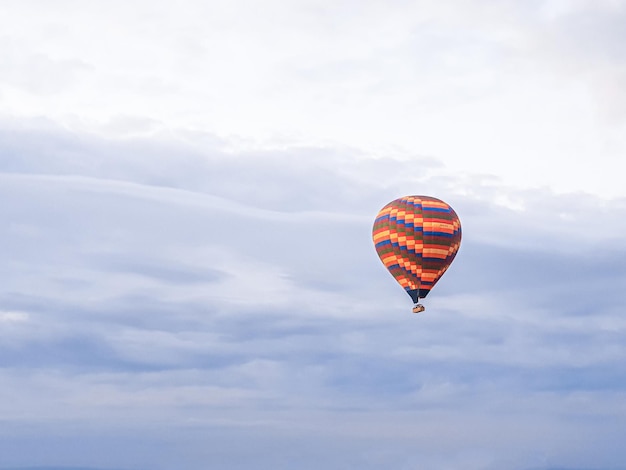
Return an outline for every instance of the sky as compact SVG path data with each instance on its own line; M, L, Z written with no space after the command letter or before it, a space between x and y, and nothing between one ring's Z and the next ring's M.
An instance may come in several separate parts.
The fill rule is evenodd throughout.
M0 470L338 469L543 470L626 470L626 325L622 296L626 282L626 159L626 0L379 0L151 1L1 0L0 5L0 275ZM388 201L409 194L431 195L447 201L461 217L464 241L453 265L425 300L425 314L411 315L412 302L378 260L370 237L374 216Z

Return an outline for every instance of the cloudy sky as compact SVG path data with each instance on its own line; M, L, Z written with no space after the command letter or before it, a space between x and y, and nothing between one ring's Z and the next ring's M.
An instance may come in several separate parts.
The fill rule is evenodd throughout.
M180 0L0 0L0 375L0 469L162 470L267 469L620 470L626 469L626 320L623 310L626 281L626 0ZM451 204L462 219L464 240L455 263L429 296L424 315L411 315L411 301L379 262L370 238L374 215L387 201L409 194L434 195Z

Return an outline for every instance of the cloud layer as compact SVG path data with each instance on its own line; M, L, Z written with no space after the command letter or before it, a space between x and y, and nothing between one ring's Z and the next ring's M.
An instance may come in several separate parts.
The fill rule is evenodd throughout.
M624 457L619 437L624 434L624 320L621 314L621 287L626 279L623 200L608 202L587 195L509 190L493 180L441 173L441 164L433 159L402 161L365 159L355 150L293 147L271 154L255 151L233 153L217 139L206 136L204 149L171 140L136 139L116 140L33 126L5 130L0 137L3 263L0 269L1 403L3 465L65 465L122 468L222 467L331 468L388 466L486 469L570 467L618 468ZM388 200L406 193L436 194L451 203L464 221L464 242L454 265L432 293L424 316L411 316L410 301L377 260L370 239L372 217Z
M448 166L466 172L493 174L518 187L546 186L564 192L583 190L608 197L625 196L622 180L626 108L623 83L626 67L622 51L625 9L623 0L581 1L544 0L537 2L476 0L364 2L308 0L295 3L282 0L265 1L262 7L248 0L221 2L118 1L81 3L59 0L51 4L35 0L3 1L0 46L0 108L2 117L48 118L74 129L96 131L109 135L145 135L160 131L183 130L239 138L241 146L273 148L297 144L312 146L328 144L367 149L379 154L430 155L443 160Z

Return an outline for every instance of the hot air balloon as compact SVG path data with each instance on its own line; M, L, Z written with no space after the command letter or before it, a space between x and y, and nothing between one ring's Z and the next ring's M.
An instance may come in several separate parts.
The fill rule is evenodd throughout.
M378 255L385 266L396 280L406 291L414 302L413 312L418 313L425 310L424 306L418 302L420 298L425 298L450 265L458 252L461 241L461 223L455 211L446 203L434 197L416 195L399 198L387 204L379 212L373 225L373 239Z

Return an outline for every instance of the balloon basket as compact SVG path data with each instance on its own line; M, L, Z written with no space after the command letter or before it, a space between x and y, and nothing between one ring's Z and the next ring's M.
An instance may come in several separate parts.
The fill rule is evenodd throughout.
M415 313L420 313L425 311L425 307L421 304L417 304L413 307L412 312Z

